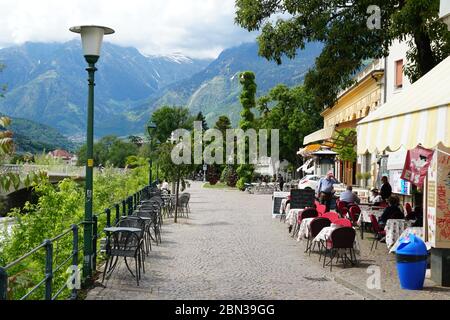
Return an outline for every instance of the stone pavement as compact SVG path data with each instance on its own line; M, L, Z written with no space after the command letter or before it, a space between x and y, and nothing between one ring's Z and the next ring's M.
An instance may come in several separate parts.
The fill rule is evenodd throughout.
M297 242L288 234L287 225L270 216L271 195L252 195L236 191L201 189L202 183L193 183L188 192L192 193L190 219L181 219L179 225L167 220L163 227L163 244L155 247L146 260L146 271L139 288L123 264L103 286L98 286L89 293L87 299L129 299L196 300L223 299L228 300L253 299L257 300L330 299L450 299L450 289L436 287L432 281L426 280L424 291L401 291L396 271L395 254L389 254L385 244L380 243L377 250L370 252L371 236L367 233L364 240L359 240L362 254L359 266L351 268L343 268L339 263L331 272L319 263L317 254L304 255L305 241ZM367 280L372 275L367 273L369 266L379 267L381 278L381 287L377 289L368 289Z
M318 299L363 299L363 296L332 280L325 269L305 258L301 244L289 237L284 224L271 218L271 195L252 195L236 191L229 191L202 189L200 183L193 183L189 191L191 195L191 213L189 219L181 219L181 223L175 224L167 220L163 227L163 244L155 247L146 260L146 271L139 287L122 263L103 287L99 285L88 293L87 299L128 300L148 300L155 299L168 300L197 299L201 300L220 299L230 300L253 299L257 300Z

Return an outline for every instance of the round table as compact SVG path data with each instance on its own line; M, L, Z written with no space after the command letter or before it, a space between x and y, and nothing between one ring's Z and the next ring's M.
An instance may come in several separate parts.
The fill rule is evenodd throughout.
M415 222L411 220L399 219L389 219L386 223L384 230L386 231L386 244L389 250L393 245L394 245L402 234L407 228L412 226Z

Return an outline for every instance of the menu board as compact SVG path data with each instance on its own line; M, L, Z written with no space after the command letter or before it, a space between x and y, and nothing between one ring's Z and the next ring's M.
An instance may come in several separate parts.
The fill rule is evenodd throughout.
M273 196L272 215L280 215L280 210L281 204L283 199L287 198L287 196L291 193L287 192L274 192Z
M312 207L314 206L315 198L315 192L316 191L307 189L299 190L301 189L297 189L295 190L291 190L291 197L290 208L293 209L303 209L307 207Z

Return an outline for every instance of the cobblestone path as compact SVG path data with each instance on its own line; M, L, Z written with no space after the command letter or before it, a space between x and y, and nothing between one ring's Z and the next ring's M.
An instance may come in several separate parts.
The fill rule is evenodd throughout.
M191 195L191 213L189 219L182 219L179 225L167 220L163 227L163 244L155 247L146 260L146 270L139 288L123 264L115 271L110 279L105 281L104 287L99 285L88 294L88 299L108 299L133 300L166 299L174 300L245 299L267 300L272 299L362 299L362 297L332 280L322 268L305 257L300 246L289 237L286 226L271 217L271 195L251 195L243 192L202 189L202 183L193 183L189 191Z

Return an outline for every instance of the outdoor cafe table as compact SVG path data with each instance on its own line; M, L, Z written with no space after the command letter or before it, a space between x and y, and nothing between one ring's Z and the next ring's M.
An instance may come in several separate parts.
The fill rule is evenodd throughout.
M412 226L414 222L415 221L409 220L410 221L403 219L388 219L385 226L386 236L386 244L389 250L393 245L394 245L403 233L407 228Z
M361 239L364 239L364 235L365 223L371 223L370 216L371 215L373 214L377 219L378 220L380 216L384 213L383 212L382 210L374 210L368 209L364 209L362 210L357 223L360 227Z
M397 249L400 244L401 240L405 238L411 234L413 234L420 238L420 239L424 240L424 228L422 227L409 227L404 231L395 243L390 250L390 253L395 253ZM427 250L431 250L431 246L429 243L425 242L426 246L427 246Z
M290 209L286 217L286 221L288 222L290 226L294 226L297 224L298 218L298 214L303 211L305 210L303 209Z
M280 209L279 213L283 215L284 214L286 213L286 207L288 199L286 198L284 199L282 199L280 207Z
M325 242L330 238L332 232L336 229L341 227L340 225L332 224L331 225L331 226L323 228L319 234L317 235L313 241L316 242L320 243ZM355 237L354 247L355 253L356 255L360 255L360 245L358 239L358 237Z
M103 230L106 232L112 232L110 233L119 232L128 232L139 233L143 230L137 228L123 227L108 227Z
M303 219L301 224L299 230L297 241L307 238L310 236L310 226L311 222L316 218L307 218Z

